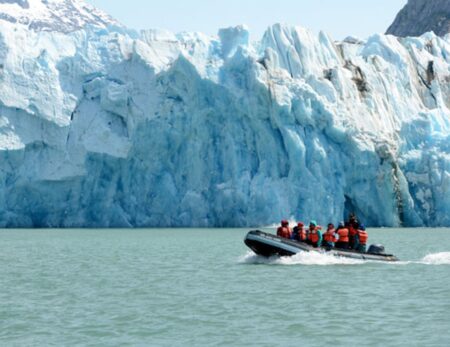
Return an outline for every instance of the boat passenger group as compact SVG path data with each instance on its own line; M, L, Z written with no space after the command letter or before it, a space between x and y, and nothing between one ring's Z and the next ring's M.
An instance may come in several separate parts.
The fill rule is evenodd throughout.
M280 226L277 231L277 236L298 241L307 243L314 247L334 248L355 250L359 252L365 253L368 239L368 235L365 229L364 225L360 224L354 214L351 214L348 222L340 222L337 229L332 223L328 224L326 232L322 233L322 227L318 225L316 221L311 221L308 228L306 230L304 223L300 222L298 224L292 231L289 226L289 222L285 220L282 221Z

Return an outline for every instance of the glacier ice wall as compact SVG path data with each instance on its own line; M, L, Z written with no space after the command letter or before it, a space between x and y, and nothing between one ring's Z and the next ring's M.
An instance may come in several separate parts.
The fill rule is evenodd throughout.
M374 35L365 41L349 38L342 42L335 42L323 33L316 35L304 28L275 25L268 29L261 41L251 44L246 27L222 29L216 38L196 33L174 34L162 31L144 31L136 38L117 28L101 29L91 27L69 34L30 31L0 22L0 224L7 227L97 227L254 226L271 224L286 216L301 220L317 219L322 223L340 220L352 210L370 226L450 226L450 37L440 38L430 33L418 38L397 39L391 36Z

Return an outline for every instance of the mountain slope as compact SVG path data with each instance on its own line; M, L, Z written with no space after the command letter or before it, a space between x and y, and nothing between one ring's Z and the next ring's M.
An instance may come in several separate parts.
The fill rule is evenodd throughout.
M106 14L81 0L0 0L0 20L2 20L23 25L34 31L54 31L66 33L81 29L88 24L103 27L110 25L119 25L119 23Z
M387 29L387 34L403 37L410 36L419 36L432 30L436 35L443 36L450 33L450 0L409 0L406 6L400 11L392 25Z

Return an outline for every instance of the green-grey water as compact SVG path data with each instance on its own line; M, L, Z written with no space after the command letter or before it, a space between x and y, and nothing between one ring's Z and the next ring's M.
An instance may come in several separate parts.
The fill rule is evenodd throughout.
M442 229L388 229L370 230L371 241L385 244L387 249L401 258L402 263L392 264L338 260L328 256L303 255L288 259L262 259L251 254L242 243L247 230L3 230L0 234L0 346L329 346L450 346L450 230Z

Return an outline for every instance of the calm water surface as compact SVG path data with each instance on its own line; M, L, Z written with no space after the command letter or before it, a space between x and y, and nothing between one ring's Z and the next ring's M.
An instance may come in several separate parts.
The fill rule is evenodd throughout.
M328 346L450 346L450 229L370 230L371 241L386 244L387 250L402 258L402 263L390 264L342 260L322 255L302 255L291 258L266 260L251 254L242 242L247 230L6 230L0 232L0 346Z

